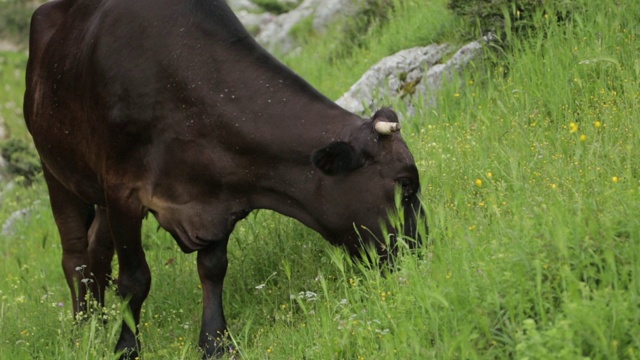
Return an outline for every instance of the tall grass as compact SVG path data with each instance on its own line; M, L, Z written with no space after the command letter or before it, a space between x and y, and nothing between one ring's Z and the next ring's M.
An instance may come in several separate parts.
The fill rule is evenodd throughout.
M238 358L255 359L429 359L505 358L528 359L640 359L640 235L639 106L640 4L630 0L594 2L583 0L566 22L557 23L539 13L534 19L539 30L526 39L510 39L510 51L494 58L495 66L482 67L444 88L435 107L418 106L403 130L421 171L422 189L431 231L428 243L416 253L399 257L397 271L386 275L356 263L299 224L264 210L252 215L234 231L230 247L230 267L225 286L225 306ZM14 234L0 236L0 303L0 358L23 359L42 358L109 359L118 333L121 305L110 291L105 324L96 316L79 326L72 326L68 292L59 266L60 248L42 184L29 189L4 190L0 219L21 208L32 207L31 216L17 222ZM181 254L172 240L150 221L145 226L145 246L154 277L151 294L144 306L141 325L144 359L195 359L201 300L193 256ZM392 16L388 25L340 64L318 61L328 45L325 39L314 39L298 59L286 58L304 77L335 98L375 59L361 56L369 51L380 56L383 39L415 32L409 15L400 9ZM434 15L443 9L434 3Z

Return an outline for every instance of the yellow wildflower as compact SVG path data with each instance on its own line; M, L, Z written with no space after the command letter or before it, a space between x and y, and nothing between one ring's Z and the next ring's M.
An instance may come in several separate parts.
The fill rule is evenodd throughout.
M573 133L577 132L579 128L578 124L574 122L571 122L569 125L570 132Z

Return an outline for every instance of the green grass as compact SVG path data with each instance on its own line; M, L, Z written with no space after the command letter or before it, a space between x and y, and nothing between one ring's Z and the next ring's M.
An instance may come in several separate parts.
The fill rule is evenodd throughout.
M397 272L383 276L349 260L314 233L291 220L262 210L241 223L232 236L224 300L231 333L243 359L581 359L639 359L640 355L640 127L637 117L640 103L640 22L640 4L630 0L593 2L584 0L568 22L557 24L541 16L534 19L541 31L526 40L512 39L510 51L465 77L462 85L451 84L443 90L436 108L418 106L402 131L418 162L431 233L428 243L418 254L401 256ZM61 250L41 182L31 189L3 189L0 219L21 208L33 207L31 216L17 223L16 235L0 237L0 359L111 359L121 317L120 304L109 292L105 326L96 317L79 327L72 326L68 293L59 264ZM145 225L145 246L155 280L141 319L144 359L199 359L196 349L201 303L194 256L182 255L172 240L150 221ZM417 37L446 39L448 33L436 34L447 22L427 21L429 34L413 35L419 6L405 14L400 9L386 26L340 63L319 60L310 53L326 54L326 39L312 39L299 58L286 60L305 77L334 98L340 95L377 57L393 49L391 38L400 39L394 46L415 45ZM19 100L22 89L3 93L0 103Z
M24 120L22 110L22 98L24 91L24 70L26 66L27 56L23 53L6 52L0 51L0 123L4 123L9 136L26 140L28 135L24 124Z

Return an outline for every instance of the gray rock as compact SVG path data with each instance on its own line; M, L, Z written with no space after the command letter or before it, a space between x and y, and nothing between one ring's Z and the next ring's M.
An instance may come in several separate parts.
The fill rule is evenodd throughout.
M444 64L438 64L434 66L427 71L427 81L418 85L417 92L432 96L436 95L433 93L441 88L444 79L451 78L456 74L461 75L469 62L481 54L483 48L486 43L495 40L494 35L487 35L479 40L471 42L462 47Z
M14 236L20 228L18 224L28 220L31 215L31 208L26 208L24 209L18 210L12 213L5 221L2 226L0 233L5 236Z
M452 48L446 44L439 45L435 44L424 47L417 47L404 50L383 59L368 70L341 98L336 101L342 107L353 112L362 114L380 106L380 102L387 98L402 97L413 94L424 78L427 70L442 60L442 57Z
M363 5L363 1L359 0L354 1L352 0L325 0L318 2L320 6L316 6L314 14L313 25L314 30L318 32L323 32L328 28L329 24L340 18L345 18L356 14Z
M277 51L277 52L286 53L292 50L295 46L294 40L290 34L292 28L301 21L313 15L316 7L319 0L306 0L295 9L286 13L275 16L272 20L261 27L256 36L257 41L268 50L272 52Z
M260 10L259 6L254 3L250 0L226 0L228 5L235 11L244 10L256 11Z
M293 10L275 17L269 22L265 24L257 31L256 40L270 52L288 53L298 46L291 32L295 25L313 16L312 23L313 29L319 33L327 29L329 23L335 21L340 18L348 17L356 12L361 1L355 0L304 0L297 8Z
M411 106L411 101L417 97L423 98L431 107L435 104L437 92L442 86L444 79L451 78L457 73L461 73L469 62L480 54L485 43L494 39L494 35L488 35L479 40L468 44L459 49L447 62L441 63L443 57L453 49L449 44L434 44L424 47L419 47L403 50L395 54L383 59L366 72L343 96L336 101L342 107L350 111L361 114L369 113L381 106L383 101L398 99L405 101Z
M235 12L239 19L247 30L254 36L260 33L264 27L273 22L276 16L276 15L269 13L255 13L245 10L240 10Z

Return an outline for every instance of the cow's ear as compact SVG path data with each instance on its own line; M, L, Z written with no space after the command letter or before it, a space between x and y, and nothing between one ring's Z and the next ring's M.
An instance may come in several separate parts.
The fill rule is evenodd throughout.
M342 141L336 141L325 147L317 150L312 155L312 163L327 175L332 176L346 173L356 169L364 165L365 159L362 153L358 151L351 145Z

